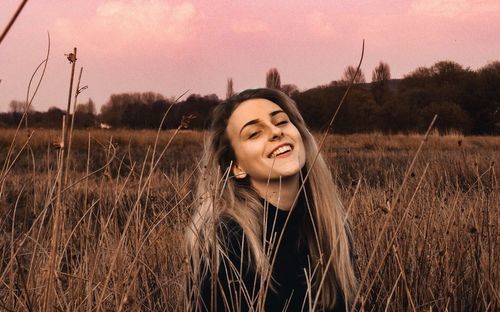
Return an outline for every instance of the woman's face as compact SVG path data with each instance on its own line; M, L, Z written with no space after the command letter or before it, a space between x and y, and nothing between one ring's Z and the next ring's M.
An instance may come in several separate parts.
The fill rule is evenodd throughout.
M305 163L305 151L302 138L298 130L285 113L277 104L265 99L251 99L241 103L230 116L226 131L236 156L233 172L237 178L244 178L248 176L253 186L265 186L269 178L271 181L288 178L298 178L300 171Z

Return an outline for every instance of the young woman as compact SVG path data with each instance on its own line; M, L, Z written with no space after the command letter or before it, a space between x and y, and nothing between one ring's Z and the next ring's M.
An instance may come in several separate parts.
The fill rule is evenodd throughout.
M198 184L198 201L187 238L191 272L188 284L188 306L195 311L300 311L305 310L328 311L349 309L356 291L356 282L351 255L350 233L345 219L345 215L329 169L318 150L315 140L305 124L293 100L280 91L269 89L253 89L239 93L214 109L211 130L202 162L203 172Z

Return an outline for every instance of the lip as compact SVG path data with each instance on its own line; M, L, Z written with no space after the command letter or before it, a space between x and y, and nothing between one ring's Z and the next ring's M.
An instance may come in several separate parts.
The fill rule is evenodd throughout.
M290 143L284 143L282 144L281 144L277 146L273 149L272 150L267 156L268 158L272 158L272 154L278 149L281 147L286 146L290 146L291 148L292 149L284 154L282 155L285 155L289 152L293 151L294 149L294 145ZM279 157L281 156L276 156Z

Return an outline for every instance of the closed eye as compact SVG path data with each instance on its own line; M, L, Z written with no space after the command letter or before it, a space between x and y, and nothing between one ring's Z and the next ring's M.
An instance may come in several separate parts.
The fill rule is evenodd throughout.
M248 137L248 139L251 139L256 137L260 132L261 131L255 131L257 132L252 132Z
M285 120L278 122L276 125L278 126L288 124L288 121L286 120Z

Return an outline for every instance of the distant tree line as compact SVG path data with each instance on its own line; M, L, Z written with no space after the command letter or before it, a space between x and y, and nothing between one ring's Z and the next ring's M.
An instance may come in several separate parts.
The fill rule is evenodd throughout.
M30 107L26 107L26 103L24 102L13 100L9 105L10 111L6 113L0 113L0 127L16 127L20 122L24 113L27 112L27 121L25 120L23 124L27 123L30 127L39 128L60 128L62 125L62 117L66 112L56 107L51 107L45 112L34 111ZM78 104L75 109L75 123L74 127L79 128L91 128L99 126L95 105L92 99L89 99L87 103Z
M364 83L364 75L354 76L355 68L348 67L339 81L333 81L329 84L297 93L293 97L297 102L305 120L314 129L323 130L327 126L332 115L337 108L351 78L356 82L339 113L333 126L334 132L345 133L379 131L384 132L422 132L427 128L434 115L439 114L435 127L441 131L457 131L466 134L498 134L500 129L500 62L492 62L476 71L471 70L451 61L440 61L429 67L418 68L400 80L390 79L390 69L388 64L382 62L372 71L372 83Z
M434 114L439 114L435 127L441 131L457 131L467 134L498 134L500 129L500 62L494 61L475 71L451 61L440 61L429 67L420 67L407 75L402 79L391 79L390 66L382 61L372 70L372 83L367 83L363 72L356 72L356 67L348 66L339 80L335 80L325 85L302 91L294 84L282 84L280 74L276 68L271 68L266 75L266 87L280 89L296 101L308 125L315 130L325 130L343 95L350 82L355 82L337 117L332 130L337 133L346 133L380 131L385 133L392 132L420 132L426 129ZM183 117L189 117L189 129L204 129L209 126L211 110L222 101L215 94L203 95L193 94L184 99L167 98L157 92L113 94L101 108L100 114L96 113L93 100L78 105L75 111L75 128L92 128L104 124L117 128L146 129L157 129L162 123L162 129L178 128ZM63 110L53 107L46 112L28 111L28 124L32 127L56 128L61 126ZM14 126L18 124L25 109L23 102L11 101L9 113L0 113L0 126ZM229 77L226 88L226 98L234 94L233 80Z
M163 129L175 128L179 126L183 116L190 116L190 122L189 127L196 129L203 129L208 127L209 117L211 111L220 101L216 94L202 96L197 94L190 95L184 100L176 101L172 98L166 98L159 94L151 93L133 93L131 94L122 94L112 95L108 101L101 109L101 113L99 117L102 122L108 124L113 127L124 127L134 129L151 129L159 127L166 113L166 117L162 125Z

